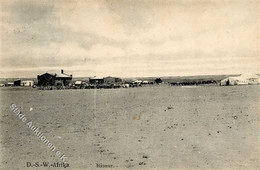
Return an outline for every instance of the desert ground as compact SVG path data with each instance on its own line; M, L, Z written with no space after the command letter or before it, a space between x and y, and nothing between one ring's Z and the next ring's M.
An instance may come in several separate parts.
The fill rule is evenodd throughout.
M259 169L259 106L260 86L256 85L248 86L230 86L222 87L218 86L200 87L177 87L162 85L158 86L122 89L93 89L71 90L57 90L43 91L31 88L0 88L0 104L1 146L0 150L1 156L1 169L43 169L41 168L27 168L27 162L63 162L36 135L33 131L12 112L10 105L15 104L28 120L32 121L48 139L54 145L67 157L66 162L70 165L66 169L95 169L97 164L110 165L114 168L121 169L125 168L138 169L253 169Z

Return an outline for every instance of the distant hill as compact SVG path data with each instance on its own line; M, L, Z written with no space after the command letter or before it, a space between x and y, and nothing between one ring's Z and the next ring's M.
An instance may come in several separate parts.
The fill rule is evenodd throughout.
M228 77L233 76L240 76L240 74L232 74L228 75L207 75L189 76L171 76L153 77L140 77L126 78L124 79L129 81L132 80L140 80L144 81L145 80L149 81L153 81L157 78L161 78L163 82L170 82L168 83L175 82L193 81L206 81L211 80L220 81Z

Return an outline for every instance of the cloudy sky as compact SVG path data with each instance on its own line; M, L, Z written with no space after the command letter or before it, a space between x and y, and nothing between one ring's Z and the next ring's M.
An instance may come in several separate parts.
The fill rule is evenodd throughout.
M218 74L260 73L259 67L259 0L253 0L149 0L58 0L54 1L50 0L33 1L27 0L11 0L9 1L0 1L0 27L0 77L32 77L45 72L57 72L62 68L66 72L75 76L118 76L122 77L147 76L164 76Z

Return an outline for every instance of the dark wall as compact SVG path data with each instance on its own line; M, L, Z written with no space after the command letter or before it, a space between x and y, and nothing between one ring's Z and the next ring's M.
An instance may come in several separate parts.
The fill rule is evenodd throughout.
M55 77L56 76L46 73L42 75L38 75L37 80L38 78L38 86L51 86L55 85Z
M21 86L21 80L17 80L15 81L14 82L14 86Z

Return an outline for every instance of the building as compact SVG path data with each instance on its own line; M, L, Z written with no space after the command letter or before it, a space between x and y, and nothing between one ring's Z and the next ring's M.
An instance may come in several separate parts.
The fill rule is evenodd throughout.
M74 85L75 83L75 86L81 86L82 85L82 81L75 81Z
M98 77L92 77L94 78L89 78L89 83L92 84L103 84L104 82L104 78Z
M62 72L58 74L54 73L56 74L50 73L45 73L41 75L39 75L37 76L38 82L38 86L52 86L57 85L66 86L70 84L72 80L72 75L65 74L63 70L60 71Z
M55 81L55 85L65 86L69 85L72 81L72 75L65 74L63 70L62 69L60 74L56 74Z
M21 80L15 80L14 82L14 86L21 86Z
M21 86L32 87L34 85L34 81L32 80L24 80L22 81L21 82Z
M136 80L132 83L137 84L141 84L143 82L140 80Z
M104 78L104 83L109 84L113 84L122 82L122 79L115 77L111 77L109 76Z
M47 73L43 73L45 74L39 75L37 76L38 82L38 86L51 86L55 85L55 82L56 74Z
M249 83L249 81L239 76L240 77L229 77L225 79L221 80L220 85L222 86L226 86L230 85L228 86L241 85L248 85Z
M249 83L250 82L246 79L240 78L236 79L230 79L230 83L232 83L232 85L248 85Z
M14 86L14 83L12 82L7 82L6 86Z
M142 81L142 84L149 84L149 81Z
M220 86L225 86L229 85L228 82L229 84L228 79L228 78L224 79L220 81Z
M251 85L256 84L258 83L258 79L257 76L253 75L239 75L241 76L233 77L229 77L225 79L223 79L220 83L221 86L225 86L228 85L232 86L237 85Z
M31 87L35 85L33 84L35 84L33 80L23 80L20 79L16 80L12 83L14 83L14 86L22 86Z

